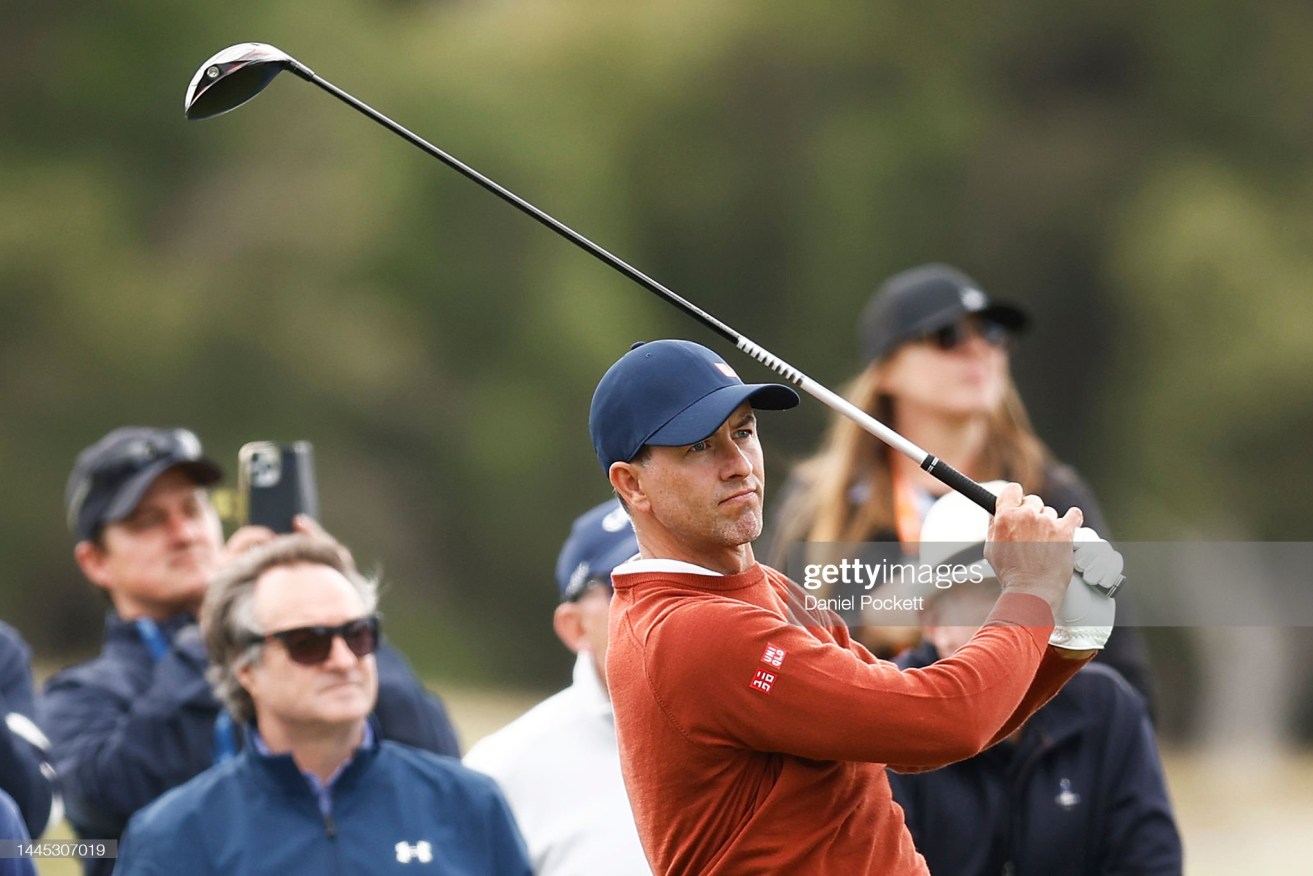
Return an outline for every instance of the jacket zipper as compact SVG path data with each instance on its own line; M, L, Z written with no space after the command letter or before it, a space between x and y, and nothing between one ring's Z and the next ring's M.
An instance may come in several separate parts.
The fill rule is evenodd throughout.
M1018 854L1021 850L1017 849L1019 824L1024 818L1024 794L1019 793L1020 789L1024 788L1027 780L1049 749L1053 748L1054 742L1042 728L1033 726L1026 729L1035 733L1036 737L1033 748L1018 765L1009 786L1014 805L1008 807L1007 853L1008 857L1003 869L1003 876L1014 876L1017 872L1016 859L1026 860L1024 854ZM1024 734L1018 747L1028 741ZM1015 805L1021 800L1021 806Z
M324 815L325 832L330 844L330 852L332 868L332 872L338 874L342 874L341 864L337 842L337 834L335 822L331 812Z

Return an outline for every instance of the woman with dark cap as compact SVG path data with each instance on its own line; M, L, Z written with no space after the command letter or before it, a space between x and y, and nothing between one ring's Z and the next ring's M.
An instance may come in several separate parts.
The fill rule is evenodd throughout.
M1037 436L1009 371L1009 352L1015 338L1030 322L1019 307L991 300L974 280L953 267L928 263L886 279L863 312L859 327L865 367L850 385L845 396L856 405L977 481L1000 479L1019 482L1026 491L1038 494L1061 515L1072 505L1082 508L1086 525L1107 538L1107 529L1093 494L1072 468L1060 463ZM771 558L781 569L788 546L802 542L884 542L900 544L906 553L915 553L923 517L947 487L846 417L836 417L820 451L798 466L774 519ZM1146 651L1139 631L1120 626L1101 656L1152 702ZM866 627L853 631L877 653L888 657L920 640L914 618L903 627Z

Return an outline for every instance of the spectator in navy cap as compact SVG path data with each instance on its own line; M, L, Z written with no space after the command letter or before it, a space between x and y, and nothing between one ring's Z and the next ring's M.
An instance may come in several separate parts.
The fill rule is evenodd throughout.
M610 571L638 553L631 521L614 498L589 510L576 520L557 560L556 577L561 601L554 614L554 627L563 644L577 654L572 685L541 703L504 728L473 745L464 763L495 778L502 787L528 846L537 876L589 873L648 874L620 771L613 716L605 681L605 660L611 592Z
M182 428L125 427L113 430L78 455L66 489L67 521L75 539L74 557L86 578L104 593L110 605L101 652L95 659L57 674L47 682L38 708L60 776L69 820L83 838L117 838L133 813L166 791L237 751L243 740L206 682L207 658L195 621L211 576L235 555L275 536L263 527L241 527L225 545L220 520L206 489L222 478L220 466L204 456L198 436ZM377 713L383 737L454 756L459 754L454 731L439 700L424 689L398 651L383 644L378 651L379 685ZM86 873L110 873L112 859L87 859ZM301 531L327 537L315 522L301 516L296 524Z

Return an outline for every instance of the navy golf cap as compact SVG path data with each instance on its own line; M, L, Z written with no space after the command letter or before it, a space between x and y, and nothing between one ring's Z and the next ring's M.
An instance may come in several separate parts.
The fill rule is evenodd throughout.
M637 541L630 519L617 499L613 498L589 510L575 520L558 558L556 568L556 578L562 601L575 601L594 583L609 584L612 570L638 553Z
M104 525L123 519L131 514L156 478L165 471L176 467L182 469L198 484L204 486L222 480L222 471L218 465L203 456L200 440L190 430L140 427L123 427L112 431L78 455L66 487L67 521L78 540L94 539Z
M1022 331L1030 322L1028 315L1016 306L991 300L974 280L955 268L942 264L926 264L896 274L883 282L862 313L859 328L859 340L864 362L870 362L881 359L902 343L946 327L965 315L977 314L995 321L1014 332Z
M744 384L722 357L707 348L689 341L668 339L637 344L606 371L593 394L589 422L590 436L604 472L615 462L632 460L644 445L681 446L695 443L709 437L745 400L757 409L780 410L796 407L800 398L791 388L778 384Z

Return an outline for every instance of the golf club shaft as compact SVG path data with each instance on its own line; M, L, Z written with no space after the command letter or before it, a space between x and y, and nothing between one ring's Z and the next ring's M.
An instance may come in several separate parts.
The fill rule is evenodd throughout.
M303 64L293 61L288 69L385 127L512 205L706 326L747 354L838 413L851 419L879 439L916 462L923 470L993 514L996 497L973 480L918 446L831 390L807 376L702 309L520 197L316 74Z

